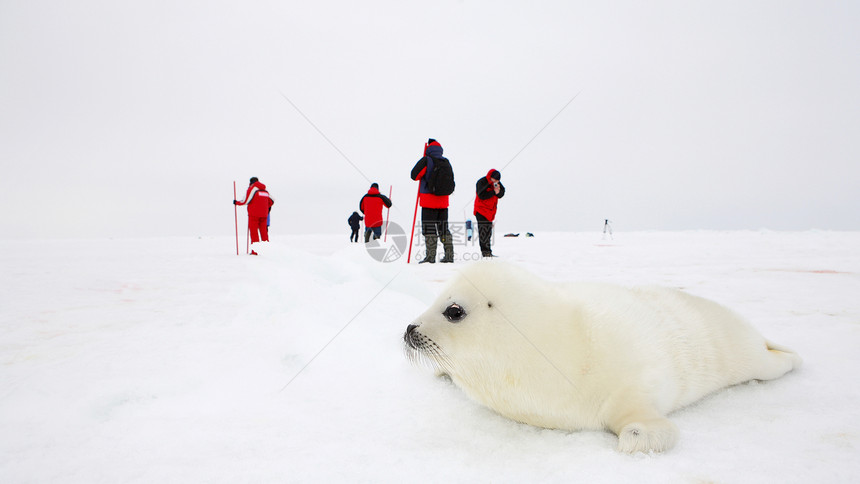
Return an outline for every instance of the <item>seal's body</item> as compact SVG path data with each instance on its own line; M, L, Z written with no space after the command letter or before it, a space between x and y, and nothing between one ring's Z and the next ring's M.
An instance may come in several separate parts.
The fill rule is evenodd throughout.
M414 360L424 359L445 373L475 400L512 419L540 427L572 430L608 428L619 436L618 450L626 452L669 450L677 440L678 430L664 415L721 388L753 379L772 380L801 365L797 354L770 343L738 315L717 303L672 289L653 287L631 289L602 283L551 284L513 266L496 262L481 262L467 267L443 292L433 305L408 328L404 338L408 355Z

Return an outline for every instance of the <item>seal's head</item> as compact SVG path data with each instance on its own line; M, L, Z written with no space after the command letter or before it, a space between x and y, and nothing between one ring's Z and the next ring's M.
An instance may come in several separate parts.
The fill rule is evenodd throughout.
M523 346L529 344L528 334L535 319L528 312L541 303L543 281L520 269L497 261L473 263L458 273L426 311L408 326L403 338L407 356L413 363L426 363L441 373L449 374L456 381L485 380L488 372L493 372L513 359L495 356L523 352Z

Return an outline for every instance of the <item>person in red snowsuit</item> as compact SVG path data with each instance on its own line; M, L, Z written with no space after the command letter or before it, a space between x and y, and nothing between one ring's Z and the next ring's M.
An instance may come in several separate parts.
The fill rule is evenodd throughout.
M490 169L486 176L478 180L476 184L476 195L474 207L474 213L477 219L479 235L479 243L483 257L493 257L491 247L491 243L493 224L497 209L498 200L504 196L505 192L505 188L500 182L501 175L498 170Z
M234 205L247 205L249 230L252 244L269 240L268 236L267 219L274 201L269 194L264 184L259 181L257 177L252 177L244 200L241 201L233 200ZM252 245L251 255L257 255Z
M374 240L381 238L381 231L383 223L382 210L383 206L391 208L392 204L390 199L384 195L380 194L377 183L373 183L368 192L360 201L359 207L361 211L365 216L365 243L369 242L372 232Z
M436 253L438 241L443 243L444 257L439 261L445 263L454 263L454 253L452 237L449 229L448 218L449 195L436 195L429 190L427 178L428 165L432 167L434 160L443 158L443 149L438 141L431 138L425 146L424 156L415 165L411 171L411 179L419 181L419 204L421 208L422 230L426 243L427 249L426 257L418 263L436 263Z

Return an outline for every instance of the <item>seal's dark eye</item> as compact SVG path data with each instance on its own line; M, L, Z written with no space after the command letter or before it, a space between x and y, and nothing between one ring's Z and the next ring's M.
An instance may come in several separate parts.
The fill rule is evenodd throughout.
M442 314L451 322L458 322L464 319L466 315L465 311L462 307L457 304L451 304Z

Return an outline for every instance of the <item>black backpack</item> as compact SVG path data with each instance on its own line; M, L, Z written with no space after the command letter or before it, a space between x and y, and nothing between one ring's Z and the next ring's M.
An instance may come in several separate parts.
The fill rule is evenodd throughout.
M429 176L427 182L427 188L433 194L439 196L444 196L451 195L455 189L455 184L453 170L448 159L444 158L432 158L428 157L428 170L432 165L432 171Z

